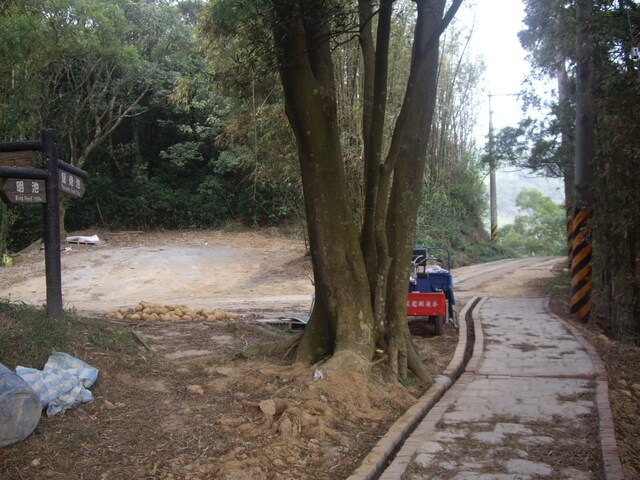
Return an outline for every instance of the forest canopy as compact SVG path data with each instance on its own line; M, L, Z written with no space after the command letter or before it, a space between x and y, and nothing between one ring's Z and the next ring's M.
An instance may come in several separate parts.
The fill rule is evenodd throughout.
M230 2L142 0L122 1L35 0L5 3L0 12L0 53L5 60L0 67L0 141L38 139L42 128L55 128L59 130L61 158L90 172L85 197L66 203L65 228L69 231L92 227L141 229L216 228L232 223L261 226L304 221L300 175L293 136L285 118L282 92L274 63L257 24L239 28L237 13L228 12ZM471 58L466 50L471 33L453 24L442 43L440 90L428 171L423 188L423 210L418 223L418 241L461 248L461 261L472 261L483 249L465 245L467 236L482 236L484 189L472 131L477 104L477 87L483 68L481 61ZM359 135L361 60L356 38L347 30L334 48L341 99L340 123L346 126L342 140L345 164L354 203L361 203L363 179L358 169L363 147ZM393 115L397 114L409 60L409 37L415 17L410 2L397 2L391 33L393 54L388 106ZM11 206L5 209L4 239L11 250L20 249L39 237L40 212L29 207Z

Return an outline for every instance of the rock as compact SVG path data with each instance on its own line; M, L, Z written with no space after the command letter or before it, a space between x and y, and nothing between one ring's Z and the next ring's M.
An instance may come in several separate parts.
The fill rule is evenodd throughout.
M200 385L190 385L188 386L187 387L187 391L188 393L193 395L197 394L202 395L204 394L204 390L202 386Z
M284 435L292 435L294 432L294 426L292 422L289 418L285 418L279 423L278 428L279 432Z
M103 403L106 409L108 410L112 410L116 408L116 407L113 403L108 400L103 400Z
M267 399L259 402L259 407L262 412L266 415L271 416L275 416L280 415L287 407L287 402L281 399Z

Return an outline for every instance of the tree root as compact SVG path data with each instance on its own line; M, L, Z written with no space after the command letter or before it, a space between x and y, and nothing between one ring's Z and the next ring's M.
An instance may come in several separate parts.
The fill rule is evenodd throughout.
M418 378L428 383L432 383L432 378L430 374L427 370L415 346L408 331L397 335L397 337L390 342L390 346L388 354L390 367L394 374L401 380L405 379L408 375L409 370Z

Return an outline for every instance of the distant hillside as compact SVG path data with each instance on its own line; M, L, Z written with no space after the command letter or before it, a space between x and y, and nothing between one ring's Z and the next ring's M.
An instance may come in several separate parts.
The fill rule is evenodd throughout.
M505 170L498 171L496 179L497 183L498 225L501 226L512 223L515 217L518 213L515 201L517 195L525 187L537 189L545 195L551 198L557 203L564 203L564 193L562 180L557 178L549 178L537 177L533 173L525 171ZM485 182L487 186L487 198L489 198L488 177Z

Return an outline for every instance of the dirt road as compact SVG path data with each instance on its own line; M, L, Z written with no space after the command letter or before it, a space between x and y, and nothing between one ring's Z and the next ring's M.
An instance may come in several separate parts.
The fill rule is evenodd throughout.
M187 304L191 307L208 309L221 308L240 312L258 309L273 311L307 311L310 305L312 292L310 259L305 254L305 246L303 240L291 240L278 235L247 233L238 234L215 231L203 232L173 232L141 233L100 233L101 244L97 245L64 244L61 254L63 301L65 309L75 308L78 312L92 314L133 306L141 301L169 304ZM16 257L15 266L0 269L0 297L37 305L45 304L44 252L37 243Z
M52 418L42 418L38 430L25 441L0 450L0 477L9 479L32 478L188 479L346 478L395 418L409 407L425 388L414 382L402 387L379 365L366 376L359 373L331 374L314 381L315 368L291 364L291 348L262 350L250 355L249 349L295 338L297 330L257 325L250 318L273 316L290 310L307 313L311 300L310 263L303 240L291 240L264 230L260 233L190 232L118 235L96 232L106 244L98 246L74 245L62 253L64 303L94 317L119 307L131 307L142 301L224 309L248 314L235 321L125 322L73 320L72 334L64 350L100 369L99 379L92 391L96 401ZM36 304L45 302L43 253L37 244L17 256L15 266L0 270L1 296ZM433 336L431 329L415 338L433 375L445 367L457 343L457 332L450 327L441 338ZM275 416L263 414L264 402L287 406Z
M218 231L200 232L112 233L100 232L101 243L97 245L64 244L61 252L63 299L65 309L75 308L80 313L95 314L133 306L142 301L169 304L186 304L194 308L214 309L219 308L235 311L308 312L313 291L310 279L312 272L310 260L306 254L304 241L260 233L227 233ZM535 296L536 292L530 287L553 276L550 268L559 261L556 257L533 261L529 259L503 261L477 266L464 267L454 270L456 293L461 301L473 295L488 295L520 297ZM37 243L21 253L13 267L0 269L0 297L37 305L45 304L44 252Z

